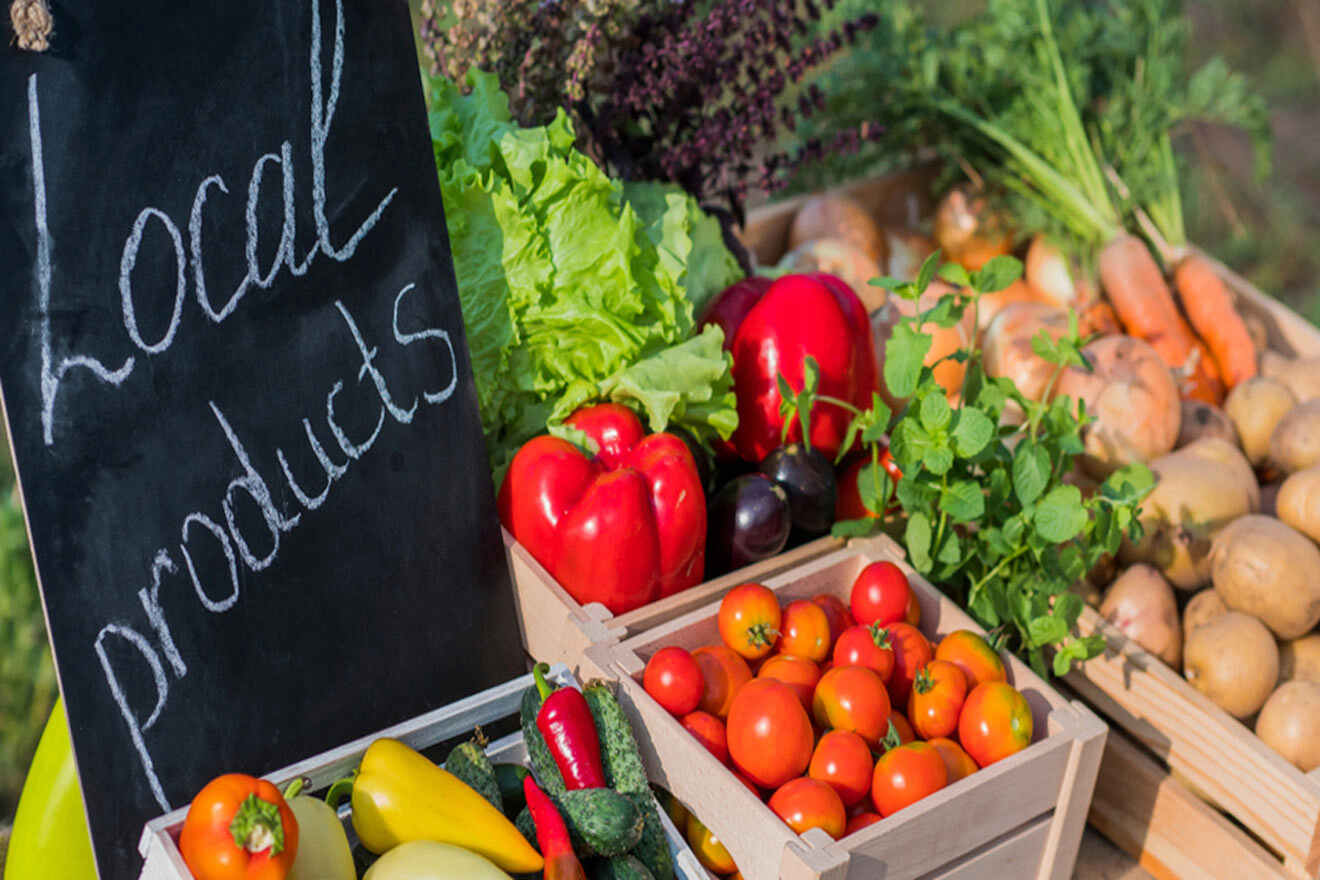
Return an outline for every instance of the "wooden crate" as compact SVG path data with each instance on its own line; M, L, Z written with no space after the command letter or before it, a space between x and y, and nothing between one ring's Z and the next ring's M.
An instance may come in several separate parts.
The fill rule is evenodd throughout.
M1015 658L1005 655L1011 681L1026 695L1036 722L1036 737L1030 748L968 777L884 820L836 842L816 828L799 837L710 754L644 691L639 682L646 660L663 646L674 644L690 649L717 641L716 602L621 642L593 645L586 656L599 674L619 681L620 700L633 719L650 772L702 819L728 848L747 878L798 880L1015 877L1064 878L1071 876L1107 729L1086 707L1064 698ZM764 581L784 602L828 592L846 600L857 573L870 562L887 559L903 567L922 606L921 628L929 637L961 628L981 628L907 565L901 550L889 537L862 540Z
M321 790L354 770L370 743L382 737L397 738L419 751L468 734L478 725L489 725L517 714L523 691L534 683L530 674L285 768L266 777L282 790L291 781L301 777L310 780L308 790ZM192 876L179 853L177 842L187 811L186 806L146 823L138 848L145 861L139 880L191 880ZM710 880L708 876L664 810L660 810L679 880ZM493 762L525 763L527 755L522 733L516 732L490 743L486 750ZM560 685L577 685L571 670L561 664L552 668L548 678ZM346 803L339 811L351 844L357 843L350 819L350 808Z

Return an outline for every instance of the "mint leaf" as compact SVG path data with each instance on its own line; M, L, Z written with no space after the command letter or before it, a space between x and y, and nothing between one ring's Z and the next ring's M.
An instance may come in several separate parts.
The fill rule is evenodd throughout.
M884 369L884 379L892 395L898 398L910 398L914 393L920 378L924 360L932 345L932 336L917 331L905 320L894 327L893 333L886 345Z
M880 528L880 520L868 518L861 519L836 521L831 528L831 533L833 537L846 539L869 536Z
M888 505L889 499L893 489L889 475L877 462L871 461L866 464L858 475L858 488L860 497L864 507L873 514L882 515Z
M960 287L966 287L971 286L971 278L964 267L956 263L947 263L940 267L939 273L939 277L948 283Z
M887 276L877 278L873 278L868 281L868 285L882 288L903 296L903 289L909 287L908 282L895 278ZM914 299L916 297L906 296L905 298Z
M934 390L923 398L920 405L919 417L924 428L929 432L934 432L947 426L952 418L952 410L942 391Z
M1040 496L1048 481L1051 473L1048 453L1043 448L1024 437L1015 449L1012 467L1012 475L1014 490L1020 504L1025 507L1033 503Z
M968 522L980 518L985 512L985 497L979 484L971 480L961 480L952 484L940 497L940 509L957 523Z
M1080 532L1087 522L1087 513L1082 504L1081 491L1074 485L1058 485L1049 491L1036 506L1033 519L1036 532L1046 540L1056 544L1071 540Z
M957 422L953 428L952 435L956 451L961 457L970 458L979 454L994 436L994 424L981 410L965 405L958 410Z
M917 275L915 286L918 296L926 290L934 279L941 259L941 252L937 249L924 260Z
M1023 270L1023 264L1012 256L1003 255L993 258L972 276L972 287L982 293L991 293L1000 291L1006 288L1021 277Z
M924 573L929 572L932 567L932 560L930 554L932 538L932 530L929 518L923 512L916 512L910 515L905 531L905 542L912 565L918 571Z
M1063 641L1068 635L1068 627L1063 621L1050 616L1041 616L1029 620L1027 628L1031 647L1038 647Z
M928 471L936 476L942 476L948 473L953 466L954 458L952 450L944 445L937 445L931 442L928 446L922 459L922 464Z

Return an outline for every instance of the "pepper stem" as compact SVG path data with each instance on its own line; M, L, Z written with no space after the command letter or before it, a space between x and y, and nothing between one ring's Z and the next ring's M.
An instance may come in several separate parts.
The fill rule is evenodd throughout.
M357 772L355 770L347 776L335 781L328 790L324 799L327 804L335 809L346 799L351 795Z
M302 790L306 787L309 781L306 777L298 777L290 782L283 792L283 796L287 802L300 794Z
M549 665L545 663L539 663L534 666L533 673L536 685L542 701L546 700L555 690L545 677L549 670Z
M229 830L236 845L253 854L269 851L269 855L273 857L284 850L284 830L279 808L277 804L258 798L254 792L243 801L230 824Z

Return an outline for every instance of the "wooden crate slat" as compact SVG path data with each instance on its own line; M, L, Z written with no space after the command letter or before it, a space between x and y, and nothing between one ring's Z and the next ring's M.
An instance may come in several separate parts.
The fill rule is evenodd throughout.
M987 844L955 865L924 876L920 880L991 880L995 878L1027 878L1037 870L1041 852L1045 846L1052 825L1053 813L1037 818L1021 828ZM874 880L874 875L850 875L849 880Z

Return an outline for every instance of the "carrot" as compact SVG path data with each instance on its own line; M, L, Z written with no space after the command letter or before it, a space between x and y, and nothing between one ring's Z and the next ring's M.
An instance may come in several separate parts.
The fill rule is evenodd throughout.
M1183 397L1217 405L1222 401L1224 390L1217 366L1202 342L1195 335L1180 312L1159 267L1141 239L1129 234L1119 234L1102 249L1099 258L1099 272L1102 285L1127 333L1148 342L1180 379L1180 392Z
M1120 334L1122 329L1110 304L1102 300L1095 300L1085 307L1079 314L1079 333L1084 336L1095 334L1103 336Z
M1190 323L1208 346L1221 372L1226 386L1230 389L1257 374L1257 356L1256 347L1243 319L1235 308L1231 294L1208 261L1199 255L1194 254L1181 261L1174 273L1174 286Z

